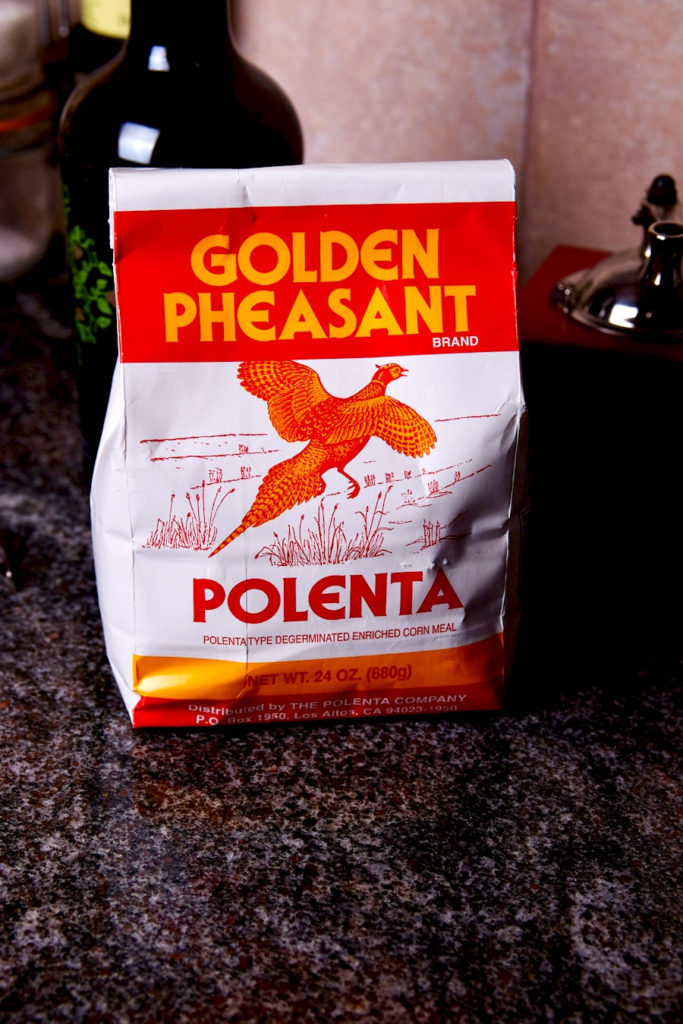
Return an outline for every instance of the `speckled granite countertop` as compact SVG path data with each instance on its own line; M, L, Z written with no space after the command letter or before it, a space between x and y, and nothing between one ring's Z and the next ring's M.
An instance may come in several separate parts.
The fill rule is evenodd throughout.
M72 388L67 364L61 279L36 294L30 281L2 291L0 355L0 534L7 556L0 585L1 892L0 1019L4 1022L199 1022L383 1022L393 1024L679 1021L682 1017L679 810L680 671L672 658L612 666L601 658L592 672L548 671L539 679L531 654L524 657L505 713L226 731L132 731L107 667L99 626Z

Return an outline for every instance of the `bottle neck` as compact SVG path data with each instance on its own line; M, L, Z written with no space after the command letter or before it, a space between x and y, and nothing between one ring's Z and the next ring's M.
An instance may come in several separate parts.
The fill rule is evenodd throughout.
M192 0L191 5L181 0L167 0L163 4L156 0L132 0L130 34L127 46L127 61L154 71L172 70L177 67L188 67L210 69L218 59L224 69L227 59L237 58L231 34L227 0Z

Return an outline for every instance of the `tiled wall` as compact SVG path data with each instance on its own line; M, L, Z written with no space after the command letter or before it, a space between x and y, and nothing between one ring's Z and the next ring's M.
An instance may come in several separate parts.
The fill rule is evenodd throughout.
M519 205L519 258L523 280L560 243L617 249L636 244L638 233L629 222L651 177L666 171L683 181L683 0L658 0L650 5L633 0L261 0L234 0L236 35L244 52L285 86L302 117L308 162L425 160L509 157L517 169Z

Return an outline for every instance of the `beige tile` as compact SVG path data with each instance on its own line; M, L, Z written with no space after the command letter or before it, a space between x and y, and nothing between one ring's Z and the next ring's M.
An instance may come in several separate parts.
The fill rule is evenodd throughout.
M683 87L683 0L660 0L654 5L627 0L538 0L527 155L520 211L520 253L523 273L534 269L557 243L618 250L637 244L640 231L629 222L650 180L659 173L679 174L683 188L683 130L681 126L681 94Z
M517 166L521 164L529 66L530 0L350 0L333 3L310 0L237 0L236 21L237 35L244 52L285 86L300 113L306 137L306 159L311 162L425 160L509 157Z
M244 52L285 87L301 114L308 162L425 160L509 157L516 166L520 201L519 255L522 281L555 245L564 243L618 250L636 243L638 233L629 222L650 179L663 171L683 178L683 135L679 115L683 82L683 0L661 0L650 5L631 0L339 0L234 0L237 37Z

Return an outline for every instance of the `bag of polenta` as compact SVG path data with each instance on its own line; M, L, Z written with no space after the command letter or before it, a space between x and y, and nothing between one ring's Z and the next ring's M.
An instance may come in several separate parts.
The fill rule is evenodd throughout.
M223 171L135 169L111 171L111 209L120 351L92 488L93 535L100 602L109 659L134 726L182 725L205 726L493 709L502 705L514 618L518 453L523 406L515 316L514 181L507 161L373 166L312 166Z

